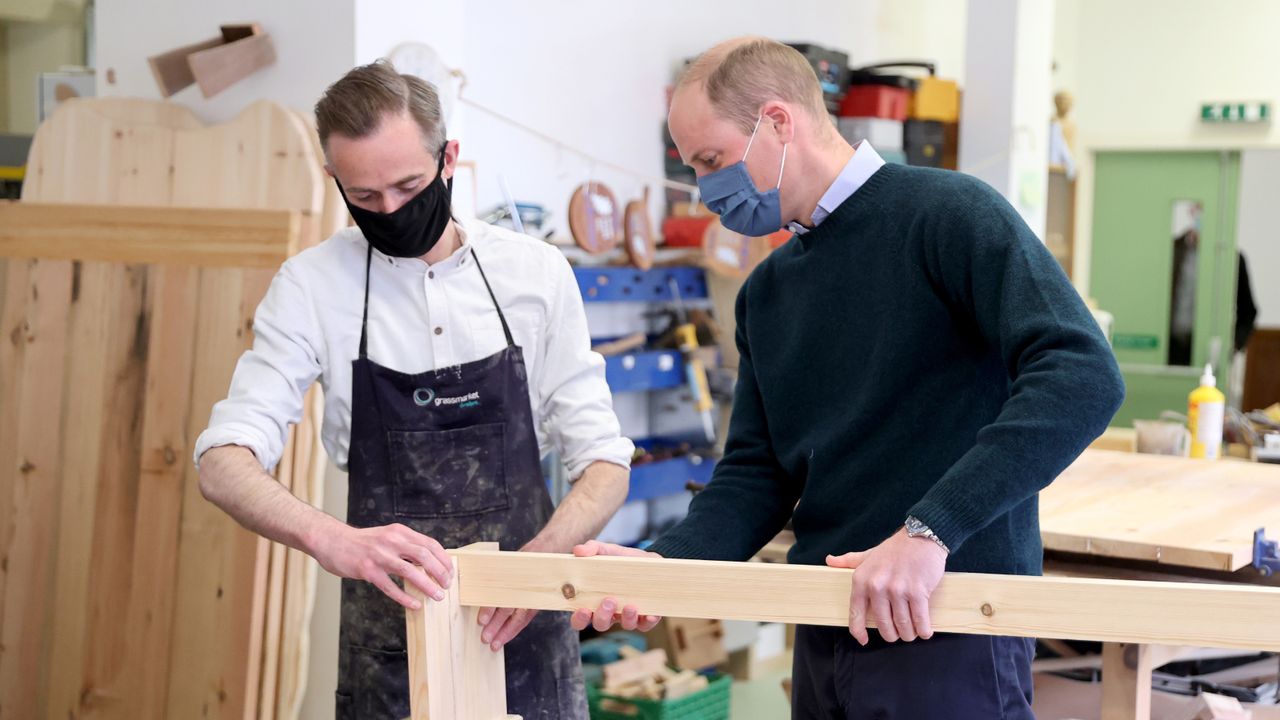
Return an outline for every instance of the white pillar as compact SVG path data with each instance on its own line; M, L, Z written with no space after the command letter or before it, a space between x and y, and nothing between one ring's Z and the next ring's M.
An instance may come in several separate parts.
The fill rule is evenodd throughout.
M968 0L965 82L960 130L959 169L986 181L1009 200L1036 234L1043 239L1046 215L1049 122L1052 114L1051 97L1053 0Z

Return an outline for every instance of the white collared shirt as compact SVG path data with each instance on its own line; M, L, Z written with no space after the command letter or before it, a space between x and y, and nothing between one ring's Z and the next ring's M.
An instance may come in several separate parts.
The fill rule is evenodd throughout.
M525 361L540 452L558 449L571 477L577 479L590 463L601 460L628 468L634 444L621 436L601 356L592 352L581 295L568 261L555 247L516 232L473 221L460 229L463 246L448 258L431 266L419 259L391 258L374 250L369 281L368 356L373 362L404 373L418 373L478 360L501 350L507 344L497 315L471 252L478 256ZM197 440L195 458L213 447L235 444L251 449L265 468L274 468L282 455L288 424L300 420L304 393L319 378L325 393L323 444L336 465L346 470L350 438L352 361L358 356L368 243L354 226L284 262L255 315L253 347L238 362L227 398L213 407L209 426Z
M802 235L814 229L840 205L864 185L869 178L886 163L868 141L863 140L855 146L855 153L819 201L811 216L811 228L807 228L796 221L788 224L788 230L796 234Z

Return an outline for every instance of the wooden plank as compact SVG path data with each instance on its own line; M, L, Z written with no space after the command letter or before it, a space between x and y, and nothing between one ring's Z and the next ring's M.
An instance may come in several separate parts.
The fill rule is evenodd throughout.
M661 674L667 666L668 659L666 651L659 648L629 658L625 658L605 665L603 669L605 681L604 687L608 690L637 681L646 680Z
M0 202L0 256L133 263L158 263L210 266L276 268L297 249L302 220L297 214L286 210L245 209L232 212L201 208L149 208L102 205L77 205L18 202Z
M263 650L260 668L261 685L257 716L259 720L273 720L277 707L277 688L280 666L280 647L283 616L286 570L286 547L280 543L270 542L265 604L265 623L263 641ZM278 479L290 490L293 477L294 451L294 438L292 433L284 447L282 458L276 473Z
M191 73L205 98L210 98L253 73L276 63L276 53L270 34L257 34L190 53L186 57Z
M1233 571L1251 564L1253 530L1276 525L1275 508L1280 507L1280 466L1251 463L1219 462L1089 449L1040 495L1042 537L1047 550L1138 560L1212 570Z
M118 449L105 447L110 440L109 427L121 411L118 378L129 377L129 367L134 361L134 330L141 308L141 293L129 293L125 266L100 263L80 264L73 278L69 344L74 350L68 359L67 383L76 389L66 399L62 434L65 440L60 505L57 521L58 535L53 602L52 645L48 671L51 675L47 718L84 717L95 712L120 711L132 694L116 685L121 678L120 669L131 667L121 660L115 663L106 677L91 671L91 649L100 633L111 630L95 626L92 612L103 595L117 597L112 589L92 586L91 573L99 529L99 490L104 480L119 479L120 473L107 471L107 458L120 456ZM124 582L99 576L98 582Z
M129 129L149 125L172 129L197 129L205 127L190 108L175 102L129 97L96 97L76 100L82 110L96 114L109 120L116 125ZM168 163L171 148L164 153L163 160Z
M0 408L17 407L21 393L20 380L25 359L27 302L30 273L35 262L27 260L7 260L0 257L2 291L0 295ZM0 464L0 627L3 623L10 564L8 540L12 535L14 515L13 510L20 464L13 461L17 454L18 429L22 419L16 412L0 412L0 458L5 458ZM9 699L0 693L0 706L6 706Z
M146 302L149 277L146 266L115 265L110 273L107 368L115 372L107 376L106 400L96 418L101 439L95 507L92 518L93 542L88 566L80 569L88 575L88 626L90 630L83 669L85 686L93 689L92 705L103 712L130 715L126 708L137 700L134 685L137 673L159 669L153 665L132 670L123 664L133 629L126 624L133 598L131 594L138 514L138 491L142 465L143 396L145 392L150 312Z
M183 207L251 208L295 210L313 217L319 213L323 202L322 171L313 161L312 148L304 127L294 114L275 103L259 101L252 104L229 122L195 131L175 132L173 205Z
M255 715L262 699L263 659L270 549L215 507L201 500L198 508L184 515L184 537L203 537L189 553L184 547L180 560L181 588L175 617L205 624L206 634L185 636L174 648L173 665L179 665L179 658L197 657L184 678L174 678L169 716L188 717L206 705L205 687L226 688L212 705L219 715ZM322 204L321 173L301 122L289 111L274 103L256 102L226 124L195 131L178 131L175 135L174 203L185 206L286 209L314 218ZM233 317L212 320L209 332L223 338L222 347L210 348L215 358L200 354L193 382L193 428L204 428L212 405L224 396L238 355L252 342L252 317L272 278L274 269L244 270L235 285L217 280L218 286L202 291L201 307L212 305L233 310ZM300 218L299 242L313 244L314 225ZM219 604L209 603L208 593L217 587L225 592ZM212 579L204 575L211 564L216 570ZM194 470L188 479L189 488L196 485ZM185 588L186 578L194 578L195 586Z
M137 511L126 621L125 668L143 668L155 663L155 659L167 657L172 638L172 625L184 471L190 460L193 437L188 414L196 338L196 304L199 269L188 266L164 266L151 268L147 305L151 311L142 415L140 474L137 489ZM130 717L161 717L165 711L168 682L164 672L131 673Z
M316 240L319 242L327 239L351 224L351 218L341 194L332 178L322 172L327 163L318 135L313 114L294 111L295 115L303 126L311 148L314 163L322 171L319 177L323 190L322 208L319 217L319 232ZM301 247L306 248L305 238Z
M290 548L287 552L284 613L282 622L281 653L277 699L277 715L286 718L298 718L304 697L309 661L309 631L315 596L318 565L314 559L299 550ZM325 458L323 447L318 438L323 416L323 392L318 384L312 387L304 401L304 416L293 434L294 452L294 493L300 499L316 507L322 507Z
M0 541L0 554L4 559L7 577L15 581L5 581L0 629L0 700L8 716L20 718L39 717L48 694L48 676L41 671L47 658L46 630L50 607L48 600L53 578L52 566L56 529L50 519L56 516L62 449L60 427L67 346L67 320L72 288L70 263L44 261L30 266L22 320L8 341L21 344L21 363L16 385L16 401L4 410L18 419L14 452L3 460L15 471L7 478L12 484L0 489L0 493L9 494L11 518Z
M199 494L197 471L188 463L184 469L182 522L180 533L177 591L174 602L174 636L167 667L182 669L170 674L166 717L239 717L256 706L257 686L246 674L246 662L261 653L261 628L252 630L254 579L259 537L242 528ZM245 270L206 268L201 271L196 330L196 350L188 421L190 428L205 428L212 405L223 397L237 359L250 340L240 298Z
M563 611L596 606L607 596L640 606L643 612L673 617L716 618L837 626L846 625L852 571L811 566L618 557L581 559L562 555L496 552L464 549L453 552L458 564L464 605L532 608ZM948 573L931 598L934 630L944 632L1272 650L1280 649L1280 627L1270 620L1280 608L1280 589L1245 586L1124 581Z
M493 652L481 641L477 619L480 608L461 606L459 589L462 582L460 574L445 592L446 600L438 602L426 598L412 585L407 586L408 593L423 605L418 611L406 611L409 659L411 720L469 720L507 717L504 651ZM476 547L496 548L496 543L479 543Z
M148 63L162 96L168 98L196 82L192 68L187 58L194 53L209 50L223 45L224 41L222 37L218 36L196 43L180 47L148 58Z

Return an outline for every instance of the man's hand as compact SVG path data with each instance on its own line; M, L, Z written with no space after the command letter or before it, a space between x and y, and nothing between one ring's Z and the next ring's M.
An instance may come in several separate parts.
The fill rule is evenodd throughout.
M439 542L400 523L378 527L356 528L348 526L318 542L314 556L325 570L341 577L369 581L392 599L407 608L418 610L420 605L392 580L393 575L416 587L425 595L438 601L444 599L442 588L448 588L453 575L453 563Z
M625 630L636 630L646 632L656 626L661 617L652 615L640 615L636 607L632 605L625 605L618 611L618 602L613 598L605 598L594 612L589 608L577 609L571 617L571 626L577 630L582 630L590 625L600 632L607 630L616 622ZM576 557L619 556L648 557L661 558L659 554L613 544L593 540L573 548L573 553Z
M944 574L947 552L930 538L909 537L903 528L879 545L867 551L827 557L826 564L832 567L857 569L853 576L848 630L860 644L865 645L869 642L867 623L872 620L886 641L929 639L933 633L930 620L929 599Z

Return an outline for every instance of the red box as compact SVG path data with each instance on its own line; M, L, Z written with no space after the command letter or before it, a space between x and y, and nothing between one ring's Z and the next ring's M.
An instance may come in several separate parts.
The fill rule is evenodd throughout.
M704 234L708 225L716 220L715 215L699 215L695 216L672 216L665 218L662 224L662 231L665 245L669 247L687 247L698 248L702 247Z
M864 84L850 87L841 105L839 117L874 117L902 121L907 119L911 93L909 89L875 84Z

